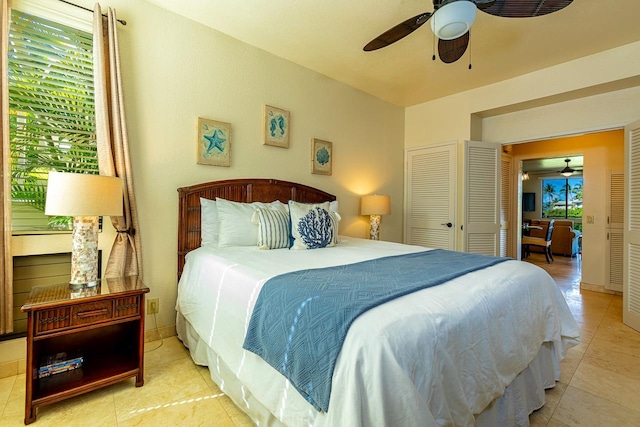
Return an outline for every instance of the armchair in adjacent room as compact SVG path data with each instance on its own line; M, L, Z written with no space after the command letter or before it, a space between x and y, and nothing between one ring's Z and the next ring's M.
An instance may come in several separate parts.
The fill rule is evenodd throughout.
M573 257L579 253L579 236L581 236L581 232L572 228L574 224L572 220L556 220L554 226L554 231L553 240L551 246L551 250L553 254Z

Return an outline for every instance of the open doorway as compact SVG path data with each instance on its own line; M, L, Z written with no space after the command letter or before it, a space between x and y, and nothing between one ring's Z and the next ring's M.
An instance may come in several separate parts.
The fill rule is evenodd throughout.
M604 291L608 285L609 276L603 261L609 258L611 253L608 237L608 218L610 214L609 187L612 171L624 168L624 132L620 129L576 136L515 144L511 146L509 154L513 159L514 170L513 201L514 205L512 218L514 247L521 250L520 241L522 234L521 224L524 219L543 219L549 216L571 216L580 205L582 220L565 218L573 221L573 228L580 231L582 268L581 286L585 288ZM582 169L582 194L575 188L569 188L570 194L558 195L559 189L549 189L547 198L544 199L543 183L540 176L534 176L535 166L528 165L529 181L522 181L521 176L525 169L520 169L524 163L535 159L556 159L556 165L551 168L555 176L561 181L564 177L559 173L566 165L565 159L570 159L569 166L573 169ZM529 212L523 212L523 193L540 193L535 196L536 207ZM542 213L546 203L548 209L559 209L554 214ZM578 167L578 161L577 156L582 156L582 164ZM566 260L579 260L567 256Z
M523 221L538 219L550 219L571 221L577 230L582 231L584 186L583 171L583 155L568 154L563 156L522 160L522 214ZM569 252L562 252L564 256Z
M584 186L583 171L583 156L579 154L567 154L562 156L528 159L522 159L522 186L520 195L522 202L522 216L521 220L522 234L541 239L547 238L547 232L551 230L550 251L554 256L576 258L579 264L581 252ZM543 247L534 246L527 253L535 254L542 251Z

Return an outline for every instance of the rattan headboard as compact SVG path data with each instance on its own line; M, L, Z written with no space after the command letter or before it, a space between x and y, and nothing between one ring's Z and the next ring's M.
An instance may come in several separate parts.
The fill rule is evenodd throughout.
M185 254L201 245L201 226L200 197L213 200L217 197L233 201L246 203L257 202L269 202L277 200L286 203L290 200L308 203L316 203L336 200L335 196L315 188L300 184L272 179L235 179L202 183L191 186L179 188L178 249L178 280L184 268Z

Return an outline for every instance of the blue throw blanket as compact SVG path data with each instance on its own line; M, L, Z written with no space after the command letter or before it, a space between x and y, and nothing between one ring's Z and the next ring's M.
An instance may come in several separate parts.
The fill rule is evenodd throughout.
M262 288L253 311L243 347L259 356L284 375L299 392L318 410L328 411L332 377L336 361L349 327L356 317L375 306L407 294L439 284L470 272L508 260L503 258L441 250L423 252L387 257L348 265L291 272L269 279Z

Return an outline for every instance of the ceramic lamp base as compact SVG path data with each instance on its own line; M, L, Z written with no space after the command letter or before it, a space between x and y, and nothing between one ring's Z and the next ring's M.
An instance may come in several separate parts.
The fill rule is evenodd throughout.
M381 217L380 215L370 215L370 239L373 240L379 240L379 228Z
M98 216L75 216L73 222L72 247L71 276L70 285L78 285L93 286L97 285L98 275Z

